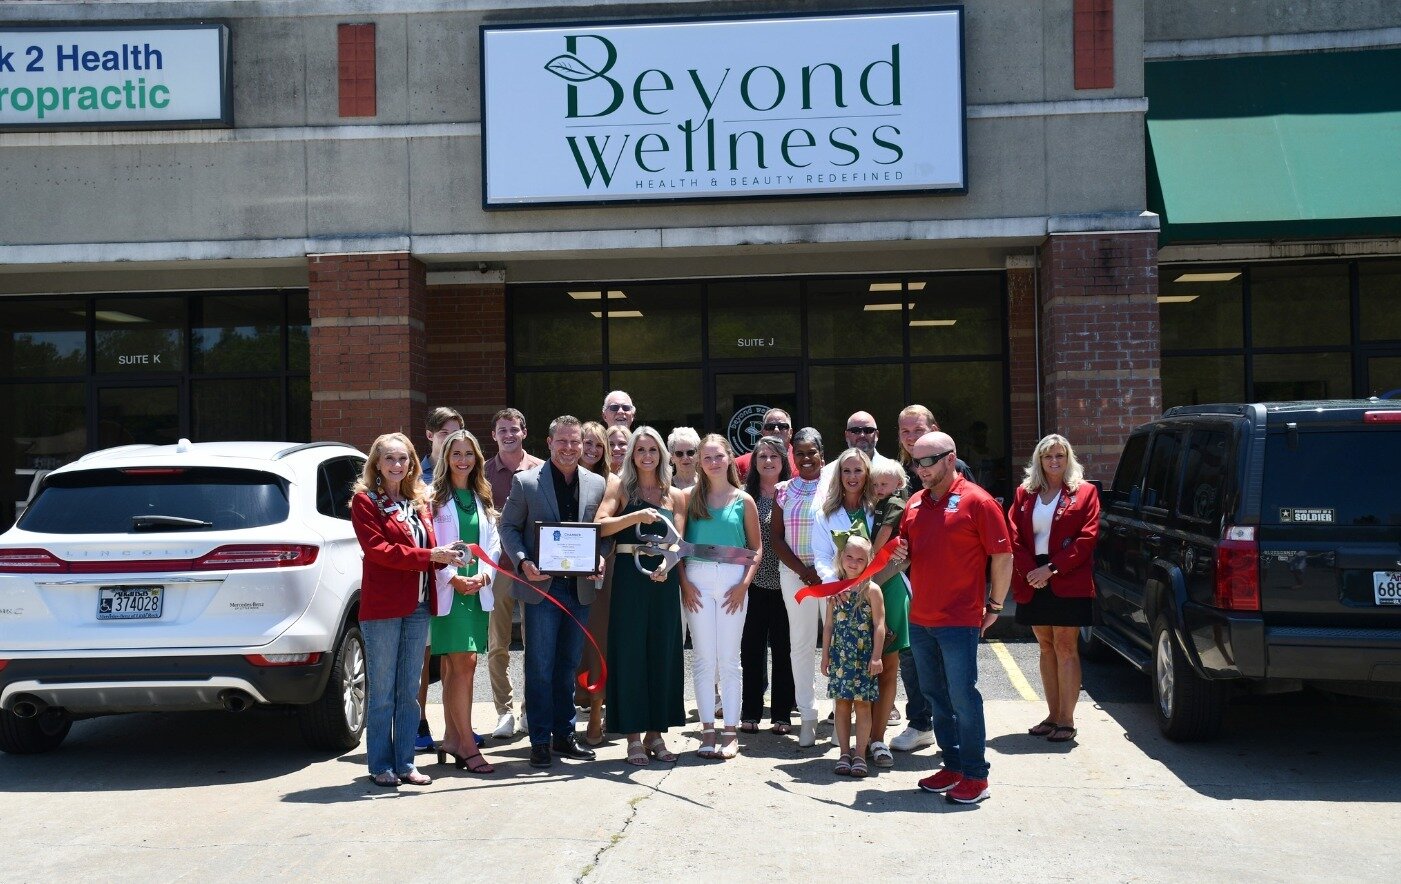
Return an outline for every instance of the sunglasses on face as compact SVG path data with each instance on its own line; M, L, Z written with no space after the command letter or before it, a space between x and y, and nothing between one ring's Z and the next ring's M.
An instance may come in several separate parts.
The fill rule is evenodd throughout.
M632 405L614 403L605 406L605 410L612 412L620 412L629 413L634 411L634 406Z
M912 458L913 464L917 467L930 468L949 455L953 450L946 450L938 454L922 457Z
M673 452L673 456L680 458L693 458L696 454L696 449L688 449L684 450L677 450Z
M863 435L869 435L876 434L878 431L876 427L868 426L853 426L847 428L846 432L850 434Z
M773 421L763 424L763 430L768 431L785 431L791 428L791 424L784 422Z

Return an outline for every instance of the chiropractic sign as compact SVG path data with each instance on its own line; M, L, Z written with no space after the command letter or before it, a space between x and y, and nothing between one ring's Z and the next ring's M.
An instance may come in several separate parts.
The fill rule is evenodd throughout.
M966 191L961 7L904 12L546 27L482 26L484 204L487 208L526 205L910 191Z
M84 129L219 126L232 125L228 80L228 27L218 24L178 24L143 26L98 26L90 28L0 28L0 128L16 129L57 128Z

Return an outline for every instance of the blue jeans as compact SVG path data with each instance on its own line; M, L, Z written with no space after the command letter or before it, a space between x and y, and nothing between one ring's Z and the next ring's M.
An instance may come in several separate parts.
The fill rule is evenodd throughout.
M989 770L985 752L986 735L983 701L977 687L977 650L980 637L980 629L960 627L924 627L910 624L910 641L920 684L931 709L934 734L943 755L945 768L962 773L966 778L987 779Z
M574 732L574 707L575 675L579 667L585 639L581 630L560 608L542 598L538 603L524 606L525 669L525 703L530 712L528 720L531 745L549 744L552 737L566 737ZM554 578L549 587L549 595L560 602L581 624L587 621L588 607L579 603L572 579Z
M414 768L414 745L421 713L417 700L430 621L429 611L426 602L406 617L362 621L360 625L365 642L367 661L367 734L368 766L372 776L388 771L403 775Z
M928 701L922 691L913 651L908 648L899 652L899 673L907 696L906 717L910 726L918 730L927 731L932 730L931 715Z

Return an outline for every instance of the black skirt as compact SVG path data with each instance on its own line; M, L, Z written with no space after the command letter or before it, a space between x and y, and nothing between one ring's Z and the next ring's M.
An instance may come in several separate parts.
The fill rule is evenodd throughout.
M1036 589L1032 599L1024 604L1018 603L1015 610L1015 622L1020 625L1039 626L1059 626L1076 627L1092 625L1092 600L1088 598L1064 598L1053 594L1049 583L1044 587ZM1038 566L1046 565L1049 561L1048 555L1037 555L1036 560Z

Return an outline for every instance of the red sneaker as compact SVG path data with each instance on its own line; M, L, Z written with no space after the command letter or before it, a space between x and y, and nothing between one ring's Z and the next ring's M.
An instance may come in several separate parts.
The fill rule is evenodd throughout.
M920 780L918 784L919 788L927 792L946 793L963 780L962 774L948 769L943 769L935 774Z
M987 779L964 778L953 788L946 792L945 796L948 801L963 804L975 804L989 797L990 791Z

